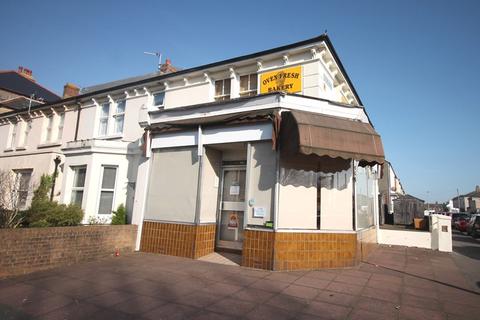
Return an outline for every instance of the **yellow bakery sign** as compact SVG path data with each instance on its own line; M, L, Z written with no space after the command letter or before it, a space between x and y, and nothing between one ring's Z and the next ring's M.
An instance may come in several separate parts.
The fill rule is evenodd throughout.
M280 91L292 93L298 92L302 91L302 66L298 66L274 71L261 74L260 81L260 93L278 92Z

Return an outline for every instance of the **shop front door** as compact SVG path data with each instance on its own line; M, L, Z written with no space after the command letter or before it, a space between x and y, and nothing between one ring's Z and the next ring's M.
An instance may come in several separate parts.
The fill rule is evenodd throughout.
M240 167L224 167L222 171L222 183L223 181L221 199L221 203L218 222L217 247L225 249L242 250L244 223L245 197L245 183L246 171L244 166Z

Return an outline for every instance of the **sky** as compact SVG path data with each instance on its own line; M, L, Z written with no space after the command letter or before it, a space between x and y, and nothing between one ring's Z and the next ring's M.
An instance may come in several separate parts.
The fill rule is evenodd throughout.
M156 71L156 57L144 55L143 51L159 51L176 66L187 68L276 47L314 37L327 31L377 131L381 134L387 159L391 162L407 192L430 202L443 202L454 196L472 191L480 182L480 99L475 95L480 93L480 1L422 1L389 1L291 1L136 1L43 1L1 0L0 5L0 70L15 69L20 65L29 68L38 82L61 95L65 82L72 82L83 87Z

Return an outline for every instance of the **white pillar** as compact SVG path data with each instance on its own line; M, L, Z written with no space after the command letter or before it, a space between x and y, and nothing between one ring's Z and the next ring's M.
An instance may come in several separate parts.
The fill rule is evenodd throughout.
M139 164L135 189L135 195L133 207L132 219L132 223L138 226L136 245L135 250L140 250L140 245L142 229L145 211L146 201L148 189L148 184L150 168L150 159L142 157L140 164ZM151 146L147 146L148 149Z

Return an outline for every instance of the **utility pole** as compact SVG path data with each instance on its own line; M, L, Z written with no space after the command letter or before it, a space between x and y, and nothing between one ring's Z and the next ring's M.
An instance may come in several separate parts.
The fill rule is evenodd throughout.
M158 71L160 71L161 67L162 63L161 65L162 54L159 52L144 52L144 54L157 56L158 58Z

